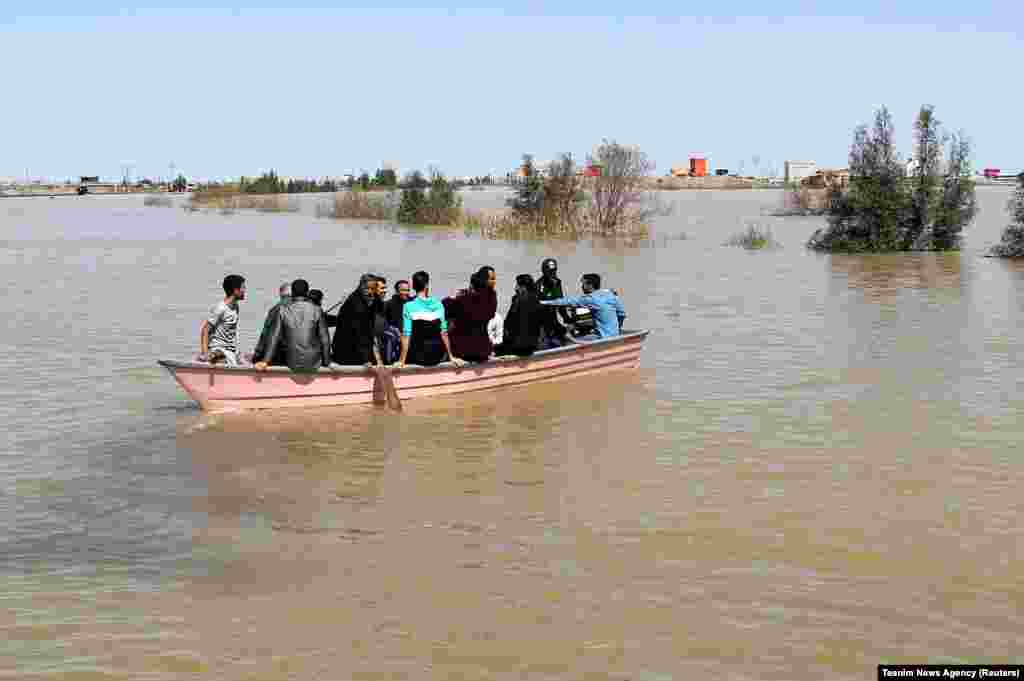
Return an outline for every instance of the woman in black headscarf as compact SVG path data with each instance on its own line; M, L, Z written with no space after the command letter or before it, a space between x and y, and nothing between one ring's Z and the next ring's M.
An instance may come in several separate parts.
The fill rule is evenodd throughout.
M516 291L503 324L503 342L494 348L495 356L508 355L529 356L535 352L538 346L541 323L541 311L535 282L530 274L522 274L516 277Z
M376 364L374 349L374 324L376 315L380 314L380 301L376 294L377 280L374 275L364 274L360 279L357 289L350 294L342 306L337 316L336 328L332 345L332 362L344 365L371 365Z
M470 288L459 292L450 308L446 307L446 312L451 312L454 319L449 329L452 352L456 357L473 362L486 362L493 350L493 344L487 330L488 324L497 312L497 299L495 290L496 280L494 268L486 266L481 268L470 278Z

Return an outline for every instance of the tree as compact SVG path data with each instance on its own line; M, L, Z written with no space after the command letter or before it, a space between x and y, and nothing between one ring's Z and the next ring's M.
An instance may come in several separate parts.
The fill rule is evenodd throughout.
M972 175L970 162L971 148L969 141L963 133L951 135L947 169L932 229L933 239L933 247L938 250L947 250L959 248L963 229L973 220L977 212L975 185Z
M992 255L1000 257L1008 257L1017 258L1024 257L1024 172L1017 176L1018 182L1014 195L1007 204L1007 209L1011 217L1011 222L1003 231L1000 244L992 248Z
M397 217L398 222L405 223L417 223L426 201L424 187L428 184L420 171L415 171L407 177L401 194Z
M915 143L913 169L911 173L911 194L909 198L908 216L903 227L903 247L907 248L931 238L931 227L939 195L943 140L939 122L934 115L934 107L925 104L920 110L915 125Z
M423 224L444 225L450 225L456 221L462 205L462 199L457 195L455 187L439 170L433 169L431 173L431 180L426 199L427 211Z
M900 249L901 224L906 214L907 200L903 185L905 168L895 148L892 118L887 108L883 107L876 112L873 128L861 125L855 130L849 158L850 186L846 191L839 190L830 199L830 208L827 227L814 233L808 243L810 247L821 250L840 251L886 251Z
M828 227L813 234L807 245L816 249L834 251L948 250L958 248L962 231L976 215L975 191L970 168L971 145L963 133L947 137L935 116L933 107L926 105L921 107L915 122L915 142L909 178L894 146L891 116L884 107L877 112L873 128L869 131L864 125L856 129L850 155L850 184L848 189L837 188L830 194ZM948 158L944 158L944 143L950 139Z
M576 225L585 199L582 176L577 172L577 168L571 154L563 153L549 166L547 179L543 183L543 219L552 226L561 226Z
M544 198L543 189L543 181L534 163L533 155L524 153L521 166L523 181L518 187L514 196L507 201L508 206L512 209L519 219L534 220L538 219L543 209Z
M599 234L612 234L621 230L627 230L647 222L657 211L652 198L643 189L644 180L656 167L638 147L624 145L606 139L588 159L589 164L599 166L603 169L600 176L593 178L592 196L587 209L587 217L593 230Z

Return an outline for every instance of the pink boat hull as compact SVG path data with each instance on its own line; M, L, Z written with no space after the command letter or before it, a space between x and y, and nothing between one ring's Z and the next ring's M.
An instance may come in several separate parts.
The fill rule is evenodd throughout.
M247 367L224 367L192 362L162 360L158 363L167 369L183 389L204 410L214 412L254 409L323 406L379 402L383 397L379 386L375 386L375 373L363 367L333 367L306 374L292 372L285 367L273 367L263 372ZM448 363L435 367L407 367L393 372L393 379L399 395L403 400L515 386L637 367L647 331L638 331L607 339L539 352L528 358L495 358L483 364L469 364L459 370Z

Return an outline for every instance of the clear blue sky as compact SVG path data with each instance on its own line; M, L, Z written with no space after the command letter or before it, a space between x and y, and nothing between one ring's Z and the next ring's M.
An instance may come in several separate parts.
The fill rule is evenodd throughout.
M335 175L397 161L402 171L436 165L453 175L505 172L527 151L544 160L563 150L583 155L604 137L641 145L663 173L695 151L708 153L712 166L753 171L753 155L767 168L788 158L844 166L852 129L885 103L894 113L903 152L910 151L912 117L922 103L935 104L937 117L951 128L964 128L974 141L976 167L1024 168L1024 136L1015 124L1024 109L1021 69L1024 3L1004 1L719 2L699 6L722 16L677 16L697 6L678 2L542 2L466 7L404 2L387 9L338 9L306 2L304 8L119 7L99 2L14 2L0 6L0 176L120 175L121 162L134 161L137 175L166 175L171 162L191 177L238 176L275 167L282 175Z

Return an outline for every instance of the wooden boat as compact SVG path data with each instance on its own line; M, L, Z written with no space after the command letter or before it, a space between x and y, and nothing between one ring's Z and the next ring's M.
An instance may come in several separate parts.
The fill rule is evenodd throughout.
M296 373L285 367L271 367L261 372L249 366L232 367L194 362L159 360L159 364L168 370L185 392L198 403L203 410L218 412L251 409L321 406L379 402L383 400L383 390L376 379L376 372L364 367L344 367L337 365L308 373ZM576 342L563 347L540 351L527 358L511 357L493 358L486 363L469 364L457 369L449 362L431 368L409 365L393 372L394 384L402 400L500 388L637 367L643 344L649 331L626 331L620 336L588 342Z

